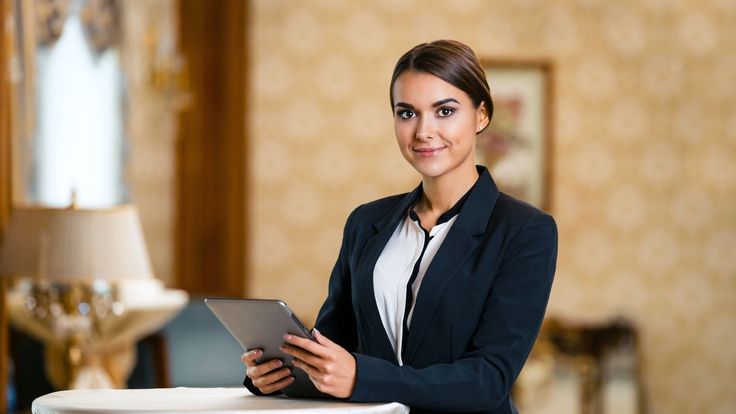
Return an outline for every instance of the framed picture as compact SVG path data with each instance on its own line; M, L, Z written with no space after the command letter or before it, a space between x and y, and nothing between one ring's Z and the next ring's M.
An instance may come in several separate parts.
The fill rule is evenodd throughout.
M522 61L510 61L483 59L482 63L488 80L494 105L494 112L490 125L478 137L476 151L479 163L487 166L500 190L545 210L550 209L550 196L549 192L552 107L551 64L544 62Z

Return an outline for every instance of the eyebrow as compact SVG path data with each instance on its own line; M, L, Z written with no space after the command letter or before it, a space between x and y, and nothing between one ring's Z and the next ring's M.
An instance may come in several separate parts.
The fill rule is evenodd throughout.
M435 102L430 106L435 107L437 107L445 104L451 102L455 102L453 103L459 104L459 103L456 99L452 98L447 98ZM400 107L410 109L415 109L413 105L403 102L398 102L393 106L398 107Z

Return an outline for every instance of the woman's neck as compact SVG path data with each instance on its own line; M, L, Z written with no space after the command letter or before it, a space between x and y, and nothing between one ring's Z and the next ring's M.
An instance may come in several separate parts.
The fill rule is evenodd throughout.
M452 208L469 189L474 185L480 175L473 163L470 168L460 168L438 177L424 177L422 181L423 193L416 206L417 212L423 212L438 216Z

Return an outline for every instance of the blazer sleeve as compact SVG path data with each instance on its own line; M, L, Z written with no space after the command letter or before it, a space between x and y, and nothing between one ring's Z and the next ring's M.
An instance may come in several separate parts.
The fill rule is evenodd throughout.
M515 380L526 360L538 333L548 301L556 265L557 247L557 231L555 222L550 215L536 213L525 220L504 254L497 276L485 304L475 332L465 354L452 363L436 364L421 368L398 366L389 361L356 353L357 369L356 385L350 400L363 402L396 401L413 407L446 411L474 411L493 410L505 401Z
M349 216L344 229L342 243L337 261L333 268L328 285L328 295L319 312L315 326L322 334L349 351L357 350L357 329L354 310L352 305L351 276L349 262L350 246L355 237L351 226L360 207L357 207Z

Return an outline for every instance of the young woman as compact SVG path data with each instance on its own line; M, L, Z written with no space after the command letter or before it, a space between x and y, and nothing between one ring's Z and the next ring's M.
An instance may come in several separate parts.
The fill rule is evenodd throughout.
M388 197L359 206L348 218L337 262L330 277L328 296L317 317L314 342L285 334L282 350L295 357L295 367L306 372L318 390L336 397L365 402L396 401L412 406L412 411L516 413L509 392L532 347L545 312L555 269L557 250L557 229L552 217L499 191L485 166L475 166L475 136L490 124L493 108L489 88L479 61L470 48L456 41L443 40L418 45L402 56L396 64L389 89L396 135L401 154L422 176L421 184L410 193ZM254 349L241 357L247 368L246 386L257 395L276 393L294 380L279 361L254 362L262 355Z

